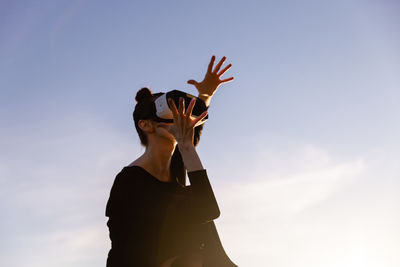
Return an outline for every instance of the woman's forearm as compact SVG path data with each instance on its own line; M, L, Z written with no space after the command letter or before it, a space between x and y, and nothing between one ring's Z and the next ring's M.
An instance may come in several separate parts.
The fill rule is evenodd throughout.
M202 165L201 161L193 144L192 143L184 144L179 144L178 142L178 147L182 157L185 166L188 172L193 171L200 170L204 169Z

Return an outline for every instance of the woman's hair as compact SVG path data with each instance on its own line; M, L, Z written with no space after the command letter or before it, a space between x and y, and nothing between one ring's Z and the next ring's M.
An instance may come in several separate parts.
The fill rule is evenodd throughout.
M137 102L133 114L134 123L140 139L141 144L147 148L148 143L148 139L146 133L140 128L138 124L139 120L152 119L153 117L153 102L158 96L164 93L159 93L153 94L149 88L145 87L139 90L136 95L135 99ZM185 170L183 160L177 145L172 156L170 168L171 176L176 178L177 182L181 184L181 185L185 185ZM201 133L203 128L203 124L202 124L194 128L194 138L193 143L195 147L199 142Z
M137 102L133 113L133 117L135 125L137 131L142 145L146 146L147 148L148 143L148 139L146 133L140 128L138 124L139 120L151 119L153 110L152 109L152 102L153 102L155 98L153 94L149 88L141 88L137 93L135 99Z

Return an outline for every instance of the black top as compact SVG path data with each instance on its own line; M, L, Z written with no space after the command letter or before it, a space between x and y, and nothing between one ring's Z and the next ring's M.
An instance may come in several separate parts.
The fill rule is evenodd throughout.
M201 249L202 243L202 237L198 230L203 223L217 218L220 212L205 169L187 172L191 185L184 187L175 182L162 182L148 172L140 166L123 167L121 172L115 178L110 194L106 209L106 215L109 219L107 224L109 228L111 243L111 248L108 255L107 267L142 266L158 266L167 259L190 251L192 252Z

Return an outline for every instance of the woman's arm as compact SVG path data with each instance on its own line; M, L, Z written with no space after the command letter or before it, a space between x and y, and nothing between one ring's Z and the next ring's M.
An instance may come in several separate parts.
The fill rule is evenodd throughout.
M191 115L195 102L193 98L185 113L185 107L184 100L182 97L179 102L179 111L176 107L174 102L170 99L169 100L174 119L174 123L171 128L167 129L174 135L186 169L187 169L195 201L194 202L196 207L195 209L198 214L201 221L208 221L214 219L219 216L219 209L205 170L198 155L193 143L194 128L199 121L207 115L208 111L203 112L201 115L193 119Z
M201 161L193 144L180 144L179 147L185 166L188 172L188 175L193 193L198 202L196 211L203 222L208 221L214 220L220 216L220 211L214 194L205 169L203 167Z
M184 201L188 205L183 209L187 217L196 222L203 223L214 220L220 216L220 211L212 187L208 178L207 172L204 168L193 144L190 143L186 144L182 143L177 145L180 151L185 166L187 170L188 177L190 181L190 189L191 193L190 198Z
M212 70L215 59L213 55L207 69L206 74L202 82L198 83L197 81L193 80L188 80L187 83L194 85L198 91L198 97L205 102L207 108L209 107L212 97L215 93L218 87L223 83L229 82L229 81L233 80L233 77L227 78L229 79L220 80L221 76L233 65L231 63L218 73L217 73L222 65L226 58L224 56L216 66L214 70ZM199 142L200 138L204 125L203 124L195 128L194 146L197 146Z
M178 148L182 156L183 161L186 168L188 172L204 169L200 159L194 146L193 143L178 143Z

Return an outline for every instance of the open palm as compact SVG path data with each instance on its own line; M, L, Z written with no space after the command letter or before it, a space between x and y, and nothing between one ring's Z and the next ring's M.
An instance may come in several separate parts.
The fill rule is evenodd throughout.
M220 69L226 59L225 55L215 67L213 71L213 66L215 59L215 55L213 55L211 59L205 76L202 82L198 82L192 79L187 81L187 83L192 84L198 89L199 95L206 96L211 96L215 93L217 89L221 84L226 83L232 81L235 77L231 77L226 79L221 79L221 76L228 70L229 70L232 64L227 65L226 67L221 70Z
M198 126L203 118L208 115L208 111L204 111L201 115L196 118L195 119L192 115L193 108L197 99L193 98L192 99L185 113L185 106L184 99L181 97L179 100L179 108L177 108L174 102L171 98L168 99L171 109L173 116L174 124L167 129L175 138L178 144L193 144L194 131L194 127Z

